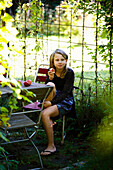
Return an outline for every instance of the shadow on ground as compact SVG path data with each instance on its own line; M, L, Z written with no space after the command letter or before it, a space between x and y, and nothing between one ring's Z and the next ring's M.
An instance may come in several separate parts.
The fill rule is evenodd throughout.
M55 141L58 152L55 153L55 154L47 156L42 156L42 160L44 168L44 170L59 170L64 168L67 169L79 169L79 168L81 165L81 164L78 163L82 161L82 165L86 162L88 155L91 154L91 150L89 150L89 148L88 143L84 140L82 140L71 137L71 135L67 137L66 138L63 145L61 143L61 136L58 137L56 134L55 139ZM10 160L14 160L18 161L18 164L12 163L11 169L9 170L27 170L39 168L40 166L39 158L37 153L33 147L30 143L25 144L21 143L22 144L18 144L8 145L6 148L7 152L8 150L9 156L8 158L10 162ZM44 150L47 144L47 141L46 136L42 135L41 137L40 135L35 139L35 143L38 148L40 152Z

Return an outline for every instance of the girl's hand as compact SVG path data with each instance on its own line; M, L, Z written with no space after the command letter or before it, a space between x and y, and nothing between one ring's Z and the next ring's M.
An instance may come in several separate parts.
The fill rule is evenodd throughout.
M54 68L50 68L49 72L48 70L48 75L50 80L53 80L54 76L55 70Z
M50 101L45 101L44 104L44 108L46 108L52 105Z

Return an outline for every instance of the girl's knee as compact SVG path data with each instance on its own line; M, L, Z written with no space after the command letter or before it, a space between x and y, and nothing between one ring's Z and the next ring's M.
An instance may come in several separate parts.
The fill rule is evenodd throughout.
M45 118L45 111L43 110L41 114L42 119L44 116Z
M48 116L45 110L43 110L41 115L42 119L42 121L46 119Z
M53 86L53 88L55 88L55 84L52 82L48 82L47 85Z

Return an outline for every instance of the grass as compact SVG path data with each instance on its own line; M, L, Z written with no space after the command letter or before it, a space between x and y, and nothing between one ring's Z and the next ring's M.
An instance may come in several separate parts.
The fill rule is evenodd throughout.
M63 49L69 56L68 65L72 64L71 65L71 66L75 71L75 73L81 73L82 67L82 47L78 42L78 46L74 46L74 48L69 47L70 45L69 41L68 43L68 38L70 37L62 36L60 38L60 42L58 36L47 36L49 37L44 36L42 39L38 39L38 44L36 44L36 40L35 37L29 38L27 37L25 42L24 38L19 38L18 37L17 42L13 43L15 44L15 47L18 51L21 50L23 51L23 54L19 54L11 51L9 55L10 56L11 76L15 77L16 78L21 78L23 77L24 69L24 65L26 65L26 77L28 77L30 75L34 75L35 73L33 70L35 70L35 67L36 61L38 66L41 62L48 63L50 54L56 49L59 48ZM88 51L85 49L83 58L84 62L84 76L90 78L95 77L95 66L91 57L91 55L88 55ZM103 68L103 65L98 64L98 68L99 74ZM72 37L74 42L78 41L76 37ZM24 64L24 57L26 57L26 61ZM25 44L26 42L26 49L24 52ZM90 69L92 65L94 66L92 69ZM32 66L32 69L30 69L28 68ZM98 60L101 62L102 59ZM36 47L40 47L41 48L36 48ZM109 71L109 67L107 70ZM105 72L103 71L102 71L103 73ZM73 47L73 42L72 45Z

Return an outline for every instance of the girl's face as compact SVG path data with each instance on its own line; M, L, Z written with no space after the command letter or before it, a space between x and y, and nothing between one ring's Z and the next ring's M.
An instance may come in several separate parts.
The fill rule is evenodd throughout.
M55 53L54 60L54 65L56 68L57 69L63 70L65 66L67 63L67 61L61 54Z

